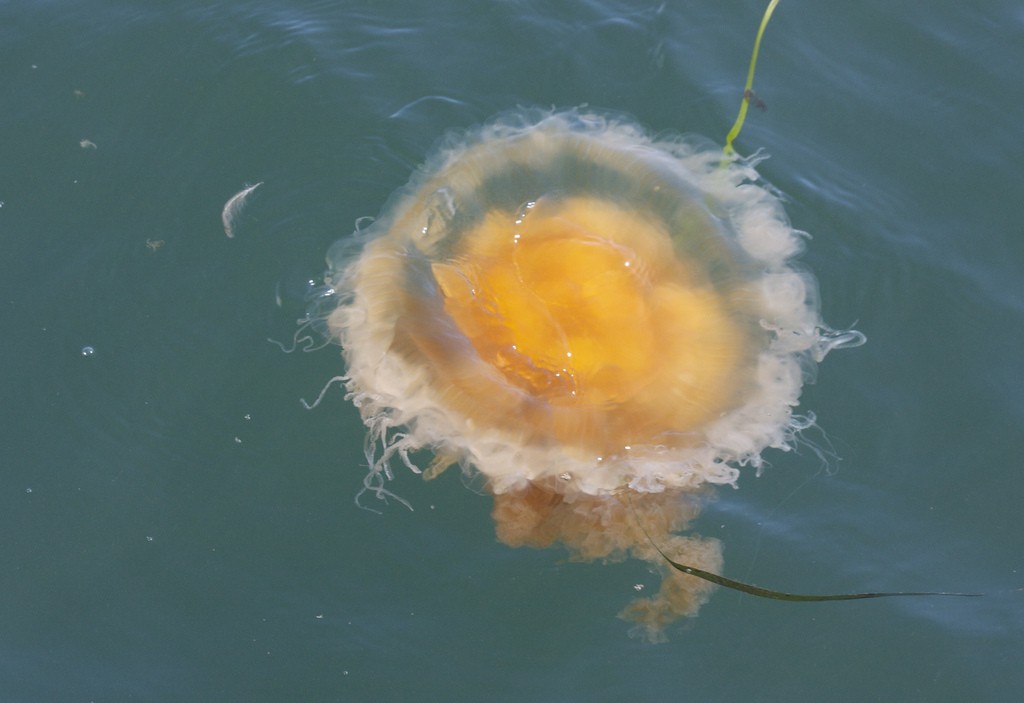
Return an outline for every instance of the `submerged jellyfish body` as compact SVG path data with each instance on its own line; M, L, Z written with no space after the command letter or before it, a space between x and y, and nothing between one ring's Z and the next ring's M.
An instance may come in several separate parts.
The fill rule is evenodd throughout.
M765 448L789 449L805 419L793 414L804 380L836 340L819 320L814 279L791 263L802 243L773 194L759 185L751 163L724 160L720 149L696 139L655 139L627 120L580 111L544 112L517 111L475 131L449 136L373 225L331 248L328 279L340 302L328 317L329 330L345 350L347 388L369 430L367 487L384 496L394 459L418 472L408 453L425 448L435 455L428 477L453 464L482 479L493 499L498 538L509 546L562 544L580 559L643 558L664 572L660 592L631 603L622 614L656 640L667 622L696 612L713 585L665 568L663 556L710 571L722 570L718 541L679 534L697 514L700 497L710 484L735 484L742 467L760 467Z

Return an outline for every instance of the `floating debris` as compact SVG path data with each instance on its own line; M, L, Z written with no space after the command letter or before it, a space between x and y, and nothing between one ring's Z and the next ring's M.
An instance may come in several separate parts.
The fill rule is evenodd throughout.
M79 143L80 147L84 149L93 149L93 150L97 149L97 145L92 141L88 139L81 139Z
M767 112L767 106L765 102L759 98L755 92L751 89L744 90L743 96L745 101L759 110L763 112Z
M225 233L230 238L234 238L234 225L235 221L240 214L245 204L248 195L264 182L259 182L255 184L247 187L233 196L226 202L222 211L222 221Z

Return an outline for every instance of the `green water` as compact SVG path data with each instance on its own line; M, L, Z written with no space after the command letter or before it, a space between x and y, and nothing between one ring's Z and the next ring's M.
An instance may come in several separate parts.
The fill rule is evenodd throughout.
M0 342L0 701L1018 701L1024 686L1024 520L1021 516L1024 403L1024 208L1022 204L1024 11L1012 0L953 3L782 1L766 33L755 88L768 110L751 112L736 150L771 155L758 169L783 194L794 226L811 234L803 261L819 280L825 320L866 333L868 345L831 354L802 398L826 432L808 438L839 457L769 453L770 469L721 491L695 528L724 542L728 575L787 591L962 590L986 592L980 599L777 604L719 590L698 617L669 631L670 643L654 646L631 639L614 613L657 578L639 564L567 564L561 551L510 550L495 541L488 498L465 488L454 474L428 484L401 470L393 486L416 510L395 504L375 515L352 502L365 472L362 423L338 391L311 413L300 405L342 369L337 348L286 355L266 338L289 341L331 244L380 208L448 129L469 127L518 105L594 106L628 113L652 130L690 131L721 143L737 109L761 2L692 2L121 2L96 0L0 4L0 284L3 338ZM223 233L220 210L231 194L260 181L230 240Z

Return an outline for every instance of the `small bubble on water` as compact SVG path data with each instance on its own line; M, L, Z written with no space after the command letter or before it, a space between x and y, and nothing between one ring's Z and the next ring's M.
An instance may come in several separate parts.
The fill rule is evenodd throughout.
M94 347L86 345L81 350L82 356L89 357L94 355L95 351Z

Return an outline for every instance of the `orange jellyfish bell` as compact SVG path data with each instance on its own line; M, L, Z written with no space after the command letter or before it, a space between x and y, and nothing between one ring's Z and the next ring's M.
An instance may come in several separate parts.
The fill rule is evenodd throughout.
M408 453L425 448L436 455L427 477L453 464L482 477L494 499L498 538L510 546L562 543L579 559L614 559L632 555L657 565L665 573L659 594L633 603L625 612L653 640L673 618L694 613L713 586L688 575L664 570L660 553L709 571L721 571L718 541L676 534L697 514L697 497L708 484L734 484L742 466L760 467L763 449L789 447L804 419L793 415L805 376L836 341L819 320L814 279L791 264L803 245L773 194L759 185L751 163L723 160L722 150L690 138L655 139L628 121L581 111L547 112L517 111L475 131L449 136L374 224L331 249L328 281L339 295L327 325L344 350L347 387L369 430L367 487L384 497L395 456L418 472Z

